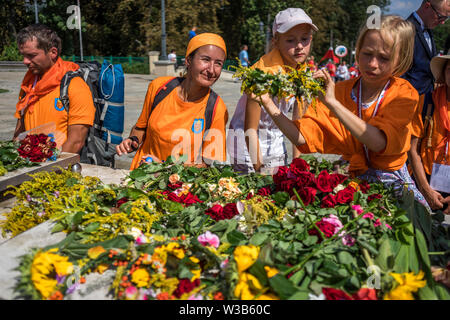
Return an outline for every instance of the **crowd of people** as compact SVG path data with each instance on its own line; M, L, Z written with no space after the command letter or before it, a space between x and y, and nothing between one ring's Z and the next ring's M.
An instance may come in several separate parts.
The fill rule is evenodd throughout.
M283 138L287 137L293 143L293 157L312 152L339 154L350 163L350 175L392 186L399 196L407 189L414 191L415 198L431 211L440 210L450 215L450 185L450 158L449 154L450 130L450 70L449 55L438 56L431 29L446 21L450 12L450 0L422 1L421 7L407 19L392 15L383 16L379 29L362 28L358 36L356 47L356 63L349 68L343 60L338 67L330 60L326 66L318 66L310 54L313 38L318 29L306 12L299 8L289 8L278 13L273 22L273 38L271 50L252 65L248 56L248 45L243 45L239 56L242 65L272 73L301 67L306 63L314 72L314 78L325 80L325 94L320 95L314 111L303 98L278 99L267 94L260 96L241 94L227 131L228 113L225 102L210 88L219 78L227 56L226 44L221 36L211 33L196 34L196 26L191 30L186 53L185 72L182 77L160 77L150 82L140 116L130 133L116 148L117 156L137 151L130 169L136 168L142 163L152 161L164 161L167 157L185 155L187 165L208 166L214 161L225 162L228 158L236 171L244 173L253 172L274 172L278 167L287 165L288 157ZM77 69L77 64L61 60L61 41L55 32L42 25L33 25L19 31L18 46L28 70L23 80L15 115L18 120L14 136L49 122L55 122L57 130L65 135L62 151L78 153L83 146L89 127L93 125L95 111L90 90L80 77L70 83L68 92L70 105L69 112L62 109L58 100L61 79L66 72ZM287 116L292 110L292 118Z

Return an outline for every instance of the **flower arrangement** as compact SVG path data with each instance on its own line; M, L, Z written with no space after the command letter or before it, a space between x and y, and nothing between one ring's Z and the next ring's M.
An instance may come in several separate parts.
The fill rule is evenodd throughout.
M20 168L33 166L41 162L49 160L56 161L59 151L56 147L56 143L52 134L47 135L43 134L32 134L27 136L19 142L17 141L12 141L0 142L0 176Z
M430 259L424 234L409 218L411 211L405 211L389 189L380 184L351 179L346 173L346 164L321 161L306 156L295 160L287 167L281 167L273 177L254 174L239 176L228 167L192 168L169 160L162 164L145 164L131 172L122 186L96 184L85 187L86 181L72 181L75 191L57 199L36 189L29 196L55 204L55 230L68 232L66 239L52 247L52 253L67 259L85 280L87 273L115 272L110 291L116 299L139 299L156 300L179 299L312 299L345 300L406 299L450 299L449 292L433 280L430 267ZM63 298L84 284L80 280L75 284L69 281L73 275L68 273L66 282L58 285L59 273L52 273L52 285L43 293L29 275L34 261L39 261L37 250L22 258L21 266L22 278L17 287L22 296L46 299L53 297ZM404 208L414 207L412 198L406 197ZM230 195L222 193L235 190Z

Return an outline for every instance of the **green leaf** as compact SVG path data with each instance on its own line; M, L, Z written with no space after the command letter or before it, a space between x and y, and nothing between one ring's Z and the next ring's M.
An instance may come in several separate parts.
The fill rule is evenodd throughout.
M304 269L302 269L298 271L293 275L289 278L290 281L295 284L299 284L302 280L306 273Z
M90 224L89 224L84 231L84 232L89 233L96 231L100 226L100 223L98 222L94 222Z
M61 223L56 223L54 227L52 228L51 233L55 233L63 231L65 229L64 225L60 224Z
M303 244L306 246L311 246L316 244L318 240L318 237L314 235L310 236L306 236L308 237L304 240L303 239Z
M267 240L268 236L268 234L266 233L257 233L253 235L249 241L249 243L254 245L256 246L260 246Z
M295 292L291 297L290 295L289 300L309 300L309 292L307 291L303 291L302 290Z
M269 278L269 282L270 286L277 295L283 300L288 299L295 294L298 290L293 284L292 282L287 279L279 273L273 277Z
M233 230L227 234L227 238L230 244L233 245L240 245L242 241L243 242L247 240L246 236L241 232L236 230Z
M264 287L268 285L268 279L267 274L264 268L264 265L261 260L256 260L254 264L248 269L248 272L255 276L261 284Z
M395 259L394 268L394 272L398 273L402 273L409 272L409 246L405 245L402 245Z
M338 261L342 264L353 264L355 261L354 257L348 252L346 251L340 251L338 254Z
M278 206L285 206L287 201L290 199L289 194L286 192L278 192L272 195L272 199L275 201Z

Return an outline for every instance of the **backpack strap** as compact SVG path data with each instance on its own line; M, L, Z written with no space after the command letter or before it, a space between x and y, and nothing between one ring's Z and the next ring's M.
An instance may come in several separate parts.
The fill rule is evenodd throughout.
M62 79L60 85L60 100L63 105L64 109L68 112L69 112L69 101L68 90L71 80L76 77L80 77L84 78L82 72L78 70L76 71L70 71L65 74Z
M158 104L165 98L179 85L183 82L184 78L180 77L176 77L171 79L161 86L156 93L150 112L149 117Z

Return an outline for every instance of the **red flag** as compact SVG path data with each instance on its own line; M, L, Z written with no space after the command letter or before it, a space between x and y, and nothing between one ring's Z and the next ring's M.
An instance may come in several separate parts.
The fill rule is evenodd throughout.
M330 48L322 58L319 62L319 63L324 60L332 59L335 63L339 63L339 58L335 56L333 49L330 46Z

